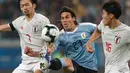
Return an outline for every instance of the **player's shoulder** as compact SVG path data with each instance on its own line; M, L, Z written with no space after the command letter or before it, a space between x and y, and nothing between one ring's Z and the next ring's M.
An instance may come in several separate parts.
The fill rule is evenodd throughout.
M124 30L130 31L130 26L127 25L122 23L122 27L126 29Z
M36 16L38 19L49 20L47 17L39 13L36 13Z
M93 23L90 22L82 22L82 23L79 23L79 26L78 27L79 29L86 29L87 30L87 29L93 29L93 28L96 28L97 25ZM88 28L86 29L86 28Z
M36 13L36 20L41 21L44 23L50 23L50 20L45 16L39 13Z
M21 16L19 16L19 17L14 20L16 21L21 21L25 19L25 16L23 15Z
M96 27L97 25L93 23L89 22L83 22L78 24L80 25L78 26L84 26L82 27L87 26L91 26Z
M130 34L130 26L127 25L122 23L121 25L122 25L119 30L120 31L122 31L124 37L125 35L128 39L130 35L129 32Z

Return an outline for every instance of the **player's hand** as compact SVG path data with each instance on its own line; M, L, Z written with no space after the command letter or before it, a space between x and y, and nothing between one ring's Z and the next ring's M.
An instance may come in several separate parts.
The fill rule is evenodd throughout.
M55 47L53 43L50 43L48 46L48 54L51 55L54 51L56 47Z
M48 48L48 55L51 55L53 52L51 48Z
M86 50L90 53L94 52L93 47L92 48L91 43L87 42L86 46Z
M27 54L29 51L28 47L26 46L24 49L24 53Z
M29 56L34 57L39 57L40 56L40 52L36 52L31 49L33 48L31 48L27 46L26 45L24 53Z
M72 60L68 58L63 58L65 59L65 63L67 67L73 66L72 61Z

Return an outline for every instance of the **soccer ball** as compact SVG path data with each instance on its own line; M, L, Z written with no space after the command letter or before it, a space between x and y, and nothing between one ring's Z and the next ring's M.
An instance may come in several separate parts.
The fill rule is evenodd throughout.
M43 27L41 36L44 41L51 42L53 43L58 37L59 35L59 31L58 27L53 24L47 24L47 25Z

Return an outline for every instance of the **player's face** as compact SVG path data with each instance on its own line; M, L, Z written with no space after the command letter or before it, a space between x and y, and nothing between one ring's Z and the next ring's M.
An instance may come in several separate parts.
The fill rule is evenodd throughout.
M104 25L107 25L105 26L110 25L112 18L111 20L111 16L112 15L108 14L104 9L103 12L102 16Z
M29 15L33 14L35 11L36 5L34 4L32 4L31 0L21 0L20 2L20 6L21 10L23 13L23 14L28 16Z
M74 22L76 19L72 17L70 13L68 12L65 12L61 13L61 22L63 26L63 28L67 31L73 31L76 25L75 26Z

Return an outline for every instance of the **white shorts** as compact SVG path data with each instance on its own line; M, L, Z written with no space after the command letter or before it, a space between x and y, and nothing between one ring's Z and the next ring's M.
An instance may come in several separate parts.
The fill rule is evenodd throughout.
M130 73L130 69L129 69L128 65L120 66L121 67L114 66L108 65L110 66L105 67L105 73Z
M26 64L22 63L11 73L34 73L35 71L39 69L40 70L45 73L49 73L49 70L41 70L40 67L40 62L36 62L38 63Z

